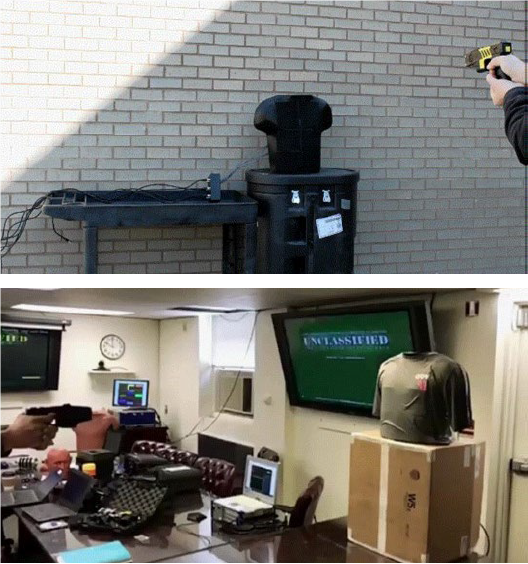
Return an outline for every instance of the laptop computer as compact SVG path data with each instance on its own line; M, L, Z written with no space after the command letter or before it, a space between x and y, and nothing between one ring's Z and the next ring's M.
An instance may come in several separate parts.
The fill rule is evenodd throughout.
M38 523L59 519L66 518L76 514L82 506L84 500L96 481L89 476L76 469L71 468L69 471L69 477L60 496L55 503L46 503L27 507L22 511Z
M279 463L274 462L249 455L246 459L243 488L243 494L214 500L214 504L230 512L238 514L242 514L246 517L257 517L271 513L276 500L279 468Z
M53 489L61 480L61 471L50 472L47 478L39 482L35 485L28 489L22 490L16 490L5 492L1 492L1 508L3 509L33 504L42 502L49 494Z

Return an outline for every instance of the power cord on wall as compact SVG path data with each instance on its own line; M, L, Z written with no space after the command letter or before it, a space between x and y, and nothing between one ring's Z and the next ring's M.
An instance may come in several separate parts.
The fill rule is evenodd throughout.
M486 537L486 550L484 555L482 556L485 557L489 556L491 546L490 537L488 532L482 523L480 523L480 526L484 532Z
M251 158L244 161L239 164L230 172L226 176L221 179L221 184L226 182L239 170L248 164L252 162L258 161L264 157L268 155L268 149L267 149L256 157Z

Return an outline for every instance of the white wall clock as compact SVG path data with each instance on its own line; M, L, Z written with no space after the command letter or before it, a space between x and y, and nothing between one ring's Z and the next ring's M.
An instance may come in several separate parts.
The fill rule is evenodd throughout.
M118 336L114 334L108 334L102 338L100 344L100 348L102 355L108 359L112 360L116 360L122 357L125 351L125 343L123 339Z

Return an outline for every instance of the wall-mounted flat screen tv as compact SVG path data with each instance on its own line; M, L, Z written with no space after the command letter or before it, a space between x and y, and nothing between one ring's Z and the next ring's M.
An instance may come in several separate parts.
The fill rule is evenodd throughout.
M292 405L339 412L371 414L378 371L382 362L402 352L411 351L421 352L434 350L433 334L429 303L423 300L351 306L344 308L289 312L272 316L290 403Z
M62 331L53 329L1 326L1 366L2 370L1 387L2 392L58 390L59 371Z

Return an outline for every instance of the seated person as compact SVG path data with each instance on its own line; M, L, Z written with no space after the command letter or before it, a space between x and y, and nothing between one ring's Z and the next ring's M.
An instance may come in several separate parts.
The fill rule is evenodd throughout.
M67 481L69 472L71 464L72 458L67 449L57 449L53 448L48 451L46 460L43 463L41 467L41 472L49 473L58 470L62 470L62 478Z

